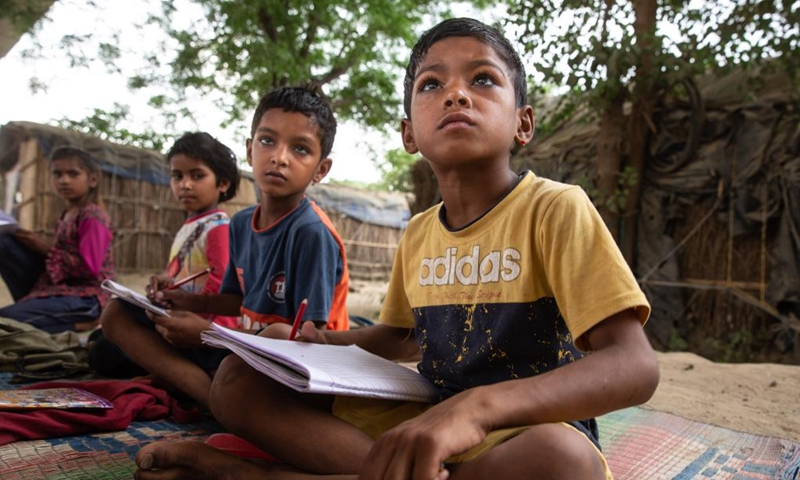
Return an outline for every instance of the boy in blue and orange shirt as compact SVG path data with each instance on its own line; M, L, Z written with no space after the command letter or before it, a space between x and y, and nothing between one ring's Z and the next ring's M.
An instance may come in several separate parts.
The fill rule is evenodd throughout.
M193 295L182 291L151 288L148 294L157 302L172 308L225 315L242 314L239 329L256 332L273 323L291 323L302 300L309 299L304 318L314 321L319 327L334 330L347 330L350 326L345 304L349 281L344 245L326 214L304 194L309 186L320 182L330 170L333 161L329 157L336 131L336 121L327 103L310 89L299 87L283 87L263 95L255 111L251 131L252 137L247 140L247 159L252 168L260 202L235 214L230 221L229 262L218 295Z
M305 196L305 189L323 180L332 166L330 155L336 131L336 121L327 103L308 88L285 87L271 91L262 97L255 111L250 137L247 141L247 160L252 167L260 203L236 213L230 220L228 264L218 294L195 294L179 289L166 289L169 285L155 282L148 286L147 293L154 302L171 309L172 318L147 313L166 342L211 350L199 340L202 331L170 331L170 326L199 313L242 317L237 329L255 333L272 324L292 322L303 299L308 301L304 317L323 329L348 330L349 324L346 303L349 281L344 245L325 213ZM175 382L193 384L180 389L199 391L192 396L207 405L212 379L192 381L180 376ZM252 369L226 351L218 350L225 358L216 365L235 365L244 371ZM247 398L228 402L226 407L237 410Z

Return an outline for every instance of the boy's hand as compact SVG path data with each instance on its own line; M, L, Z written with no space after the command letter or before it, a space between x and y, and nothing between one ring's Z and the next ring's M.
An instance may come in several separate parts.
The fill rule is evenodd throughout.
M324 330L317 327L313 321L305 321L302 325L298 334L295 338L296 341L301 341L309 343L327 344L328 343Z
M452 455L462 453L479 444L484 440L490 430L479 422L481 404L474 402L473 391L468 391L453 397L431 408L423 414L388 431L378 438L370 451L359 479L364 480L382 480L386 479L399 480L444 480L449 476L449 472L443 468L443 462Z
M148 284L145 288L145 292L147 297L151 302L156 303L156 293L160 291L164 290L170 286L174 283L174 279L166 276L151 276Z
M191 293L179 288L175 289L165 290L159 290L153 293L153 303L169 309L186 310L194 310L195 300L199 295Z
M53 245L53 242L47 240L40 235L32 231L20 228L13 233L15 237L23 246L42 255L46 255Z
M328 343L323 331L317 328L313 321L307 321L303 323L300 332L295 336L295 341L311 343L319 343L324 344ZM291 325L280 323L275 323L262 330L259 336L276 339L288 339L290 335Z
M199 336L203 331L209 328L211 322L191 312L176 310L177 311L170 311L171 318L158 315L148 311L146 315L154 322L156 331L169 343L177 348L194 348L204 346Z

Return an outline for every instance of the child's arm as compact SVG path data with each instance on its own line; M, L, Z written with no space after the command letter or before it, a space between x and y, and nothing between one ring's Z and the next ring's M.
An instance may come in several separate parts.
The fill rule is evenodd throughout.
M172 309L185 310L197 313L202 313L215 315L234 316L239 316L243 298L241 295L231 293L213 294L195 294L187 292L179 288L170 290L159 290L154 296L157 303Z
M418 478L435 478L442 462L451 455L462 452L481 442L490 431L501 428L586 419L645 402L653 395L659 379L658 363L642 329L640 320L633 310L626 310L604 320L587 333L587 339L594 352L576 362L533 377L470 389L443 402L416 418L389 431L376 441L360 478L369 479L395 478L399 471L413 465Z
M338 345L349 345L354 344L372 353L391 360L401 360L413 357L419 352L419 347L416 341L413 329L398 328L380 324L346 331L319 330L310 320L303 324L298 340L314 343L324 343ZM276 324L269 327L272 332L267 335L273 338L288 338L289 325L281 324Z
M105 261L112 238L112 233L109 228L96 218L88 217L81 221L78 227L79 241L79 252L86 266L93 276L97 276L101 269Z
M47 240L40 235L32 231L20 228L14 232L14 236L22 245L31 250L42 255L46 255L53 246L53 242Z
M201 293L215 294L219 293L222 282L229 260L229 225L225 223L212 228L207 234L205 246L205 255L209 266L212 269L204 285Z
M209 328L211 322L196 314L191 312L178 310L173 310L170 317L161 316L148 311L147 315L155 325L155 330L169 343L177 348L196 348L205 346L199 335L205 330Z

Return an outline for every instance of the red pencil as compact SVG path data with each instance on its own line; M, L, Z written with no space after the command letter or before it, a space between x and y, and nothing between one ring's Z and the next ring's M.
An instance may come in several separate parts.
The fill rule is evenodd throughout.
M288 340L294 340L296 336L300 326L308 301L307 299L304 299L299 306L294 320L290 334Z
M192 275L186 277L176 282L170 286L164 290L170 290L175 289L185 284L202 276L210 273L213 269L210 267L204 270Z

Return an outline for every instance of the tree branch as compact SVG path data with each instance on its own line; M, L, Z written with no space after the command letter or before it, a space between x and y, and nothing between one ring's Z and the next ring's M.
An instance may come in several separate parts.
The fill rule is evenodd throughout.
M332 67L327 73L323 75L318 77L312 78L311 83L317 87L320 87L329 83L345 74L353 65L353 61L352 59L343 64Z
M264 7L258 8L257 16L260 26L264 34L273 42L277 42L277 31L274 24L272 15L266 11Z
M605 47L608 35L607 27L611 17L611 10L614 4L614 0L605 0L603 8L602 22L601 29L601 46Z
M315 3L314 8L309 17L309 22L306 31L305 39L298 54L300 58L306 58L312 45L316 39L317 30L319 29L320 16L317 12Z
M346 98L340 98L332 102L331 103L331 108L334 112L344 108L349 106L355 104L358 98L352 97L348 97Z
M355 64L358 53L353 48L348 52L343 51L343 56L346 60L332 62L333 66L326 74L311 79L311 84L320 87L329 83L345 74ZM370 34L369 29L365 35L365 37Z

